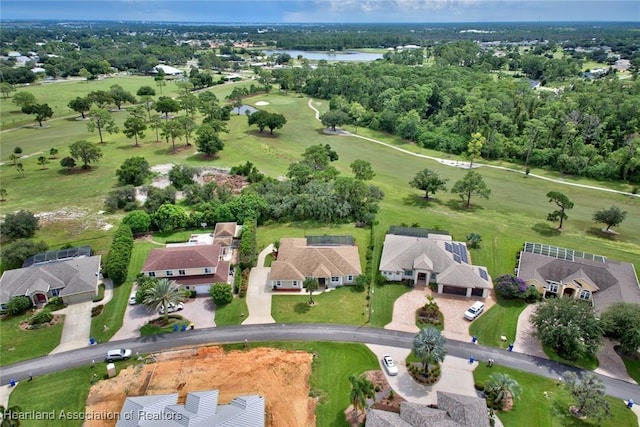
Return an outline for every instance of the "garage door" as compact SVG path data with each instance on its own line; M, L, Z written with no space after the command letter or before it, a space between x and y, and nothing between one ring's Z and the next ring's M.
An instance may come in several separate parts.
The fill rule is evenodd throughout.
M210 286L212 286L209 284L205 284L207 285L199 285L195 286L196 294L199 295L204 295L208 294Z
M443 286L443 294L449 294L466 296L467 289L466 288L462 288L450 286Z
M471 295L474 296L482 297L483 295L483 291L485 291L481 288L473 288L472 291Z

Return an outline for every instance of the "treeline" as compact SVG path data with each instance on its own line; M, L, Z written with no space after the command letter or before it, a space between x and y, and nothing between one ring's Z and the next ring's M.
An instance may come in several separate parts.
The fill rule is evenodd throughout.
M343 64L319 67L314 70L283 71L273 72L277 82L282 81L288 88L301 91L310 96L330 100L330 110L344 112L344 125L348 122L397 135L423 147L459 155L466 151L472 133L480 133L487 139L481 150L482 157L489 160L505 159L529 166L543 167L569 174L586 176L597 179L619 179L640 182L640 137L638 133L640 122L640 79L622 79L612 76L593 81L567 78L556 81L556 89L534 90L526 79L516 79L508 75L487 73L483 66L449 65L426 67L412 67L376 61L371 63Z

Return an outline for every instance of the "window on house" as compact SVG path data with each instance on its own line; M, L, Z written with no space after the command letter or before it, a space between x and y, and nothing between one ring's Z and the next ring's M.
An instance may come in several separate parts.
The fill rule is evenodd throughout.
M279 287L281 286L281 281L277 280L279 281L276 281L276 286Z
M411 270L405 270L404 273L405 276L409 276L409 277L413 276L413 271Z
M156 276L155 272L148 272L148 277L154 277Z
M166 273L166 276L173 276L173 272L172 270L168 270L164 273Z
M348 275L347 278L348 281L353 281L353 275Z
M298 286L298 282L297 280L293 280L292 283L293 286L296 287Z
M51 292L51 296L54 297L59 296L60 290L61 289L52 289Z
M186 271L184 269L180 269L179 271L179 275L183 275L182 276L186 275Z
M336 283L340 281L340 277L334 276L331 277L331 282L332 282Z
M587 290L582 290L579 297L584 300L589 300L591 297L591 291Z
M547 291L554 293L557 293L559 289L559 284L556 282L551 281L547 281L547 285L546 287Z
M206 274L210 274L212 273L212 269L207 267L204 268L204 273Z

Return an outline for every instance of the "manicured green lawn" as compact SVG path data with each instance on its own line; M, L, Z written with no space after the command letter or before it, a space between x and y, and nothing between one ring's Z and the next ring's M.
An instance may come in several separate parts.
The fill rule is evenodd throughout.
M159 247L148 241L135 242L129 267L127 281L121 285L114 288L112 300L106 304L102 313L91 320L91 337L95 339L99 343L109 341L114 334L122 327L124 312L127 306L133 283L138 273L140 272L149 252L154 248ZM105 332L104 325L109 326Z
M392 321L393 305L396 299L405 293L410 291L412 289L402 284L389 284L382 286L376 286L372 287L371 298L371 309L370 326L379 327L383 327Z
M345 427L349 425L344 419L344 411L350 404L348 396L351 389L348 377L353 374L357 375L368 370L380 370L379 364L374 354L369 351L367 347L361 344L334 343L324 342L290 342L276 343L271 342L267 343L250 343L248 347L272 347L284 349L304 350L312 353L316 352L318 356L313 363L313 369L310 381L310 396L317 396L319 400L316 410L317 427ZM243 348L243 343L224 347L237 350Z
M272 316L277 323L332 323L356 325L364 325L368 318L368 310L365 292L358 292L350 287L342 287L313 297L315 304L310 307L308 293L300 295L283 295L275 294L272 298Z
M632 359L623 358L624 364L625 362L626 369L628 373L636 382L640 383L640 359L630 360Z
M63 321L51 327L32 330L24 330L20 329L20 323L30 318L32 314L29 312L21 316L9 317L0 320L0 366L8 365L21 361L47 355L52 350L59 344L62 332Z
M248 310L246 300L246 298L242 298L235 296L231 303L223 306L216 306L215 311L215 320L216 326L223 326L240 325L248 316Z
M474 378L476 382L484 383L491 373L500 372L508 374L518 382L522 389L522 395L520 399L515 401L515 406L511 411L498 414L505 427L517 427L525 425L534 425L538 427L552 427L569 426L576 427L599 426L606 427L635 426L638 422L634 413L625 407L623 400L607 397L611 410L612 418L599 422L595 420L578 420L569 413L568 409L573 403L572 399L565 388L557 385L556 381L540 376L511 369L496 365L490 368L481 363L474 371ZM548 397L543 396L546 390Z
M515 341L518 317L527 305L525 301L515 299L509 300L498 297L498 303L492 307L478 318L472 322L469 331L472 336L476 336L480 344L502 348L506 348L511 343ZM502 342L500 338L503 335L507 337L507 341Z
M588 357L580 358L574 361L567 360L561 357L553 350L547 346L543 346L543 349L546 355L552 360L568 365L574 366L588 370L593 370L597 368L599 364L597 357Z
M18 405L22 408L22 412L32 412L39 413L55 411L55 417L51 419L39 420L31 419L23 421L21 425L31 427L79 427L83 425L83 419L61 419L60 411L67 413L69 417L77 416L84 413L87 398L93 375L97 374L101 380L106 371L105 363L97 363L96 367L86 366L34 377L33 381L21 381L9 397L9 406ZM132 361L115 362L117 372L133 363Z

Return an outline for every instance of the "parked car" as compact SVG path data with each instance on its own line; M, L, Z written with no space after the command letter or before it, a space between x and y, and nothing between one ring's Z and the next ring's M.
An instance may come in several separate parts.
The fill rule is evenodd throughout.
M132 292L129 299L129 304L132 305L136 305L137 303L136 296L136 292Z
M114 349L108 351L105 359L107 362L111 362L121 360L127 360L131 357L132 351L133 350L127 349Z
M475 302L473 305L468 308L464 314L464 318L471 321L478 317L483 311L484 309L484 304L480 302Z
M183 303L173 304L175 303L170 303L167 308L167 313L172 313L177 311L181 311L184 307ZM162 315L164 314L164 307L160 307L159 314Z
M382 363L385 368L389 376L394 376L398 374L398 368L391 356L387 354L385 354L382 358Z

